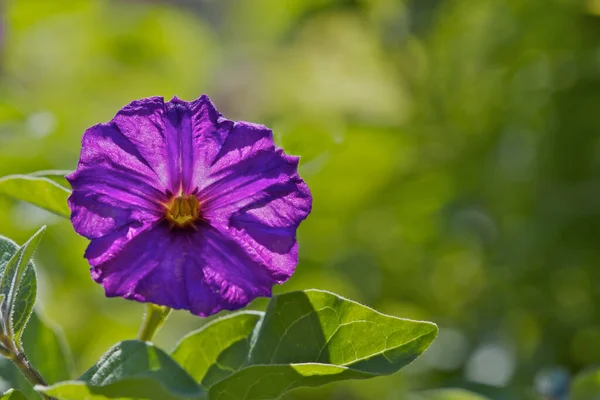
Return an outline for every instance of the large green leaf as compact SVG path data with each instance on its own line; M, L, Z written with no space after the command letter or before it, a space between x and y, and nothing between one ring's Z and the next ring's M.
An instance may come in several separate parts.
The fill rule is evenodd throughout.
M92 400L109 399L136 399L140 398L162 400L197 399L203 396L204 392L184 370L164 352L150 343L138 341L125 341L119 343L112 348L90 369L78 381L69 381L46 387L36 387L37 390L60 400L71 400L88 399Z
M47 383L52 383L70 378L72 364L69 352L67 350L59 333L54 330L51 326L44 323L34 312L31 317L25 329L23 336L23 346L30 362L40 373ZM0 358L0 382L5 384L0 386L0 390L9 388L20 389L29 399L40 399L40 396L34 390L32 385L12 363L7 359Z
M431 323L407 320L385 315L367 307L328 292L317 290L308 290L280 295L272 298L262 321L257 318L248 318L247 314L237 314L227 319L219 320L184 339L175 350L175 356L192 375L210 389L210 398L221 399L277 399L288 391L301 386L316 386L346 379L363 379L395 372L415 359L428 347L437 334L437 327ZM193 344L212 343L209 353ZM211 336L221 333L227 338L221 343ZM251 345L245 363L243 357L248 341ZM234 325L243 327L239 334L234 333ZM210 377L206 372L212 369L219 372ZM215 383L221 372L226 377ZM201 360L204 354L210 354L206 361Z
M19 369L9 360L0 356L0 391L12 389L21 391L23 393L30 399L42 399L34 390L32 385L25 377Z
M413 397L411 397L411 400L487 400L487 398L477 394L461 389L440 389L436 390L424 391Z
M23 330L32 312L36 297L37 285L35 270L31 259L46 228L42 226L24 245L17 249L15 244L7 238L1 237L3 254L0 258L0 265L7 258L7 254L13 253L11 257L1 269L0 288L0 294L4 296L0 309L2 316L2 324L5 334L12 338L17 347L21 348L21 338Z
M295 388L302 387L314 387L337 381L351 379L365 379L375 375L351 369L347 367L327 364L311 363L305 363L299 364L291 363L276 365L258 365L245 368L211 387L209 393L211 399L227 400L252 399L258 400L279 399L285 393Z
M25 352L33 366L37 369L48 384L71 379L72 363L70 352L60 330L42 319L34 312L31 316L23 335L23 345Z
M596 400L600 399L600 369L595 369L582 373L576 377L571 386L571 393L569 399L572 400Z
M73 172L69 170L43 170L30 173L26 176L37 177L42 177L47 178L66 188L70 187L69 186L69 182L66 180L65 176Z
M17 390L11 389L10 389L0 397L0 400L28 400L26 396L21 392Z
M68 207L67 201L70 191L52 180L45 177L41 177L26 175L10 175L0 179L0 195L6 195L12 198L30 203L34 205L47 210L60 216L68 218L70 215L70 211Z
M247 360L250 347L250 339L257 324L261 321L263 313L251 311L242 311L213 321L197 331L190 333L179 342L172 354L173 358L185 369L191 374L194 379L205 387L209 387L240 369Z

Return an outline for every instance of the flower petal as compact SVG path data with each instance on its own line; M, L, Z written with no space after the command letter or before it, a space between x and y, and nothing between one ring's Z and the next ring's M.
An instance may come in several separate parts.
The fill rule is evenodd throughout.
M154 222L147 222L133 221L103 236L92 239L86 250L84 255L92 266L99 265L108 261L116 257L123 248L127 244L140 234L148 230L158 223Z
M188 303L183 274L187 258L186 251L189 247L180 235L174 235L163 224L157 224L133 235L129 240L123 236L124 232L119 236L115 233L111 243L103 238L93 240L86 252L86 256L93 267L91 271L93 279L104 286L107 297L120 296L144 302L149 301L157 304L168 305L174 308L188 308ZM113 257L106 257L107 249L114 249L116 246L118 249ZM143 280L147 282L140 292L139 287Z
M199 197L203 208L202 214L214 226L227 228L230 234L248 253L250 257L263 264L279 277L277 282L281 283L291 276L298 261L296 231L299 225L311 211L312 199L309 189L297 173L298 158L283 154L285 153L274 145L271 131L264 126L241 122L236 122L212 164L210 172L200 190Z
M206 216L212 219L220 219L227 218L233 211L249 204L262 197L262 191L273 185L284 183L297 176L298 158L284 154L282 150L274 145L271 131L264 126L241 122L236 122L221 147L219 152L211 164L203 180L195 182L199 189L200 200L205 206Z
M203 185L207 180L210 172L210 168L220 151L226 138L234 125L233 121L223 118L214 105L206 95L204 95L189 104L188 102L191 115L189 122L191 126L185 128L185 144L182 148L186 149L186 162L182 170L184 191L189 192Z
M311 211L312 199L308 188L301 178L297 177L283 184L274 185L262 191L262 197L232 214L229 221L229 226L231 233L235 240L254 250L249 252L255 259L259 260L278 276L278 283L284 283L293 273L298 261L298 248L296 236L296 232L299 225Z
M118 113L113 121L119 128L135 145L159 177L164 187L173 193L177 193L180 189L188 193L193 190L194 175L202 175L207 161L215 151L219 150L221 137L225 137L231 128L231 122L223 118L206 95L190 103L181 100L176 97L165 103L161 96L132 102Z
M187 275L188 281L188 292L190 296L191 305L190 312L204 316L213 314L223 309L230 310L235 310L245 306L257 297L271 295L272 287L277 281L277 277L263 265L252 259L240 245L229 237L227 232L220 231L209 225L204 225L192 239L193 248L196 252L195 256L196 266L201 267L202 275L198 274L198 268L190 268ZM217 298L216 306L211 309L202 303L203 298L190 288L200 284L202 282L209 286L210 290Z
M179 191L180 181L179 133L169 125L164 99L160 97L152 97L131 102L120 110L111 122L132 144L146 162L148 167L152 170L160 183L162 189L174 192Z
M88 129L83 136L80 160L76 171L67 176L73 190L69 200L69 205L72 211L71 217L75 230L80 234L90 239L102 236L130 222L155 219L161 211L160 201L165 201L164 194L156 187L160 185L154 173L132 143L112 124L100 124Z
M211 315L223 309L233 310L241 308L258 296L270 296L272 285L278 280L263 266L251 259L239 245L225 234L208 225L201 225L197 231L170 230L166 224L160 223L136 233L128 242L115 244L119 239L112 243L120 248L113 257L98 256L93 248L100 249L99 254L105 254L110 245L100 243L104 238L93 240L86 254L92 266L92 277L104 287L108 297L119 296L143 302L150 302L178 309L189 309L192 313L203 316Z

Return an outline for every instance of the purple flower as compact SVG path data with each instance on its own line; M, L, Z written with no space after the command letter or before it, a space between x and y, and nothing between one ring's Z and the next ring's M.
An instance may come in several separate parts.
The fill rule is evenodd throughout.
M166 104L161 96L139 100L126 105L109 123L92 126L84 133L78 169L67 177L73 189L69 199L72 223L77 233L91 240L85 254L90 264L92 278L104 287L107 297L115 296L187 310L201 316L208 316L223 309L232 310L243 307L258 296L271 296L272 285L283 283L293 274L298 259L297 228L310 212L312 199L309 189L297 172L298 158L287 155L274 144L271 131L263 125L226 120L216 109L208 97L204 95L191 103L174 98Z

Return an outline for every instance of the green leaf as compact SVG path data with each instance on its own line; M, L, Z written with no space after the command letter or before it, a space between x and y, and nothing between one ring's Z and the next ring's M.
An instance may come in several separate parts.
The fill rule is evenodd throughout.
M461 389L441 389L437 390L433 390L420 392L420 393L412 399L416 400L487 400L487 398L477 394Z
M64 187L68 190L68 188L70 185L68 181L66 180L65 176L73 172L69 170L42 170L27 174L27 176L34 177L42 177L47 178Z
M571 393L569 399L572 400L583 400L600 399L600 369L592 369L594 370L587 371L580 374L575 378L571 386Z
M31 316L23 335L23 347L31 363L40 373L47 383L51 384L72 378L71 372L73 367L71 356L61 331L56 327L42 319L34 312Z
M7 390L11 388L18 390L25 394L29 399L40 399L39 395L34 390L32 385L12 362L6 358L0 357L0 390Z
M32 312L36 296L37 284L34 265L30 261L37 247L46 228L42 227L22 246L13 254L2 270L2 275L0 281L0 294L5 295L0 308L2 316L2 324L4 332L11 338L17 346L21 349L21 335ZM6 251L1 259L6 259L6 254L15 248L15 244L2 236L3 247Z
M252 343L247 366L212 386L209 391L210 397L221 400L230 399L277 399L288 391L301 386L317 386L345 379L361 379L394 373L411 362L426 350L438 333L437 325L431 323L407 320L385 315L367 307L328 292L317 290L309 290L278 295L272 299Z
M140 398L161 400L198 399L203 397L204 392L186 372L166 353L148 342L134 341L125 341L119 343L112 348L90 369L78 381L69 381L46 387L37 386L36 390L60 400L71 400L88 399L92 400L109 399L136 399Z
M30 362L41 374L48 384L71 378L71 358L69 353L64 345L60 335L47 325L34 312L23 334L23 346ZM4 383L3 388L8 388L12 387L21 391L30 399L40 399L39 394L35 392L32 385L14 365L7 359L0 357L0 382Z
M193 397L186 395L177 396L170 393L166 393L163 385L156 381L146 378L131 378L127 380L111 383L99 388L91 386L83 382L76 381L66 382L44 388L38 386L36 389L58 400L97 400L118 399L122 400L135 399L153 400L192 399L196 399L201 397Z
M0 195L5 195L18 200L24 201L49 211L63 217L69 218L70 212L67 202L67 199L70 193L68 189L45 177L40 177L25 175L10 175L0 179Z
M189 334L179 342L172 354L173 358L185 369L189 372L194 379L205 387L209 387L240 369L247 360L250 347L251 338L256 326L261 320L265 313L250 311L243 311L217 319L198 330Z
M36 299L37 291L37 279L35 269L29 266L28 265L19 283L12 309L12 328L13 332L12 336L16 344L20 347L21 345L21 338L24 330L30 319Z
M26 396L18 390L10 389L0 397L0 400L28 400Z
M283 365L260 365L248 367L211 387L209 392L210 399L229 400L237 400L243 398L247 400L258 399L264 400L271 399L279 399L284 393L299 387L315 387L342 380L353 379L364 379L374 376L370 374L350 369L346 367L327 364L311 363L296 364L292 363Z

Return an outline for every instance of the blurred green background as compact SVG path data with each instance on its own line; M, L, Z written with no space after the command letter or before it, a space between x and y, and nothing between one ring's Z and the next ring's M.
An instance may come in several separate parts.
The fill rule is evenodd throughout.
M500 399L527 399L552 373L571 374L600 361L600 100L600 0L123 0L10 0L2 3L0 73L0 175L48 169L75 169L85 128L110 119L121 106L136 98L157 95L191 100L206 92L226 117L267 124L287 152L301 156L301 173L314 193L314 212L300 228L301 260L295 276L277 291L314 287L334 291L393 315L438 322L442 331L434 346L405 372L371 381L340 383L317 390L299 390L286 399L402 399L406 390L450 386L468 387ZM138 303L104 297L102 288L91 280L83 253L87 242L75 234L68 222L29 206L0 197L0 233L21 243L42 224L50 224L37 258L40 283L39 310L63 328L80 373L85 370L114 342L136 336L144 307ZM178 310L156 340L168 350L185 333L206 321ZM262 308L266 301L258 299L252 307Z

